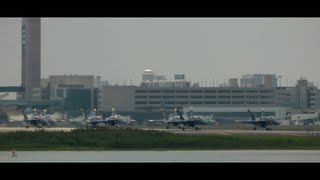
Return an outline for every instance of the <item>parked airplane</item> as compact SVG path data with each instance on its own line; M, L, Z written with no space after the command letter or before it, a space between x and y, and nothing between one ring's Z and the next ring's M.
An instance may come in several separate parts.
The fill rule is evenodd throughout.
M190 115L192 116L183 116L181 112L178 109L176 110L179 115L180 119L184 122L181 123L185 126L182 127L182 130L184 130L186 125L186 127L196 128L194 129L199 130L202 129L198 126L200 125L207 125L209 124L208 121L206 121L200 118L201 117L197 117Z
M272 116L269 116L267 117L262 114L260 118L255 118L255 117L252 112L248 109L248 113L250 114L251 118L251 120L239 120L234 122L240 123L244 123L253 124L254 126L254 128L252 129L256 130L258 126L259 127L266 128L266 130L271 130L273 129L267 126L274 126L282 124Z
M84 117L84 119L83 119L85 123L86 127L87 128L94 127L98 127L101 122L102 124L102 117L101 115L97 115L96 113L96 109L94 109L94 111L88 116L82 108L81 110Z
M23 115L24 117L24 121L26 124L26 128L27 128L31 125L35 126L36 127L41 127L45 126L50 127L49 119L37 114L37 110L35 108L33 111L32 117L30 118L27 117L25 110L22 110Z
M196 125L205 125L209 123L197 117L192 116L188 117L183 116L178 109L174 109L177 114L175 114L169 118L166 115L163 109L161 109L161 113L162 112L165 119L159 120L148 120L148 122L152 123L161 122L166 124L166 128L169 129L170 126L174 127L178 127L180 129L185 130L185 127L195 127L196 130L200 130L200 128Z
M47 120L50 124L57 122L58 120L52 117L50 117L52 116L47 114L47 110L45 108L41 113L40 117Z
M116 113L115 112L115 108L112 108L112 111L111 116L108 117L104 119L103 120L102 115L97 115L96 113L96 109L94 109L94 111L89 118L83 110L82 111L86 125L87 128L94 127L104 126L102 127L111 126L115 126L119 127L121 125L128 125L136 121L122 116Z
M116 126L119 127L121 125L128 125L135 122L136 121L131 119L127 117L125 117L120 115L115 112L115 108L112 108L111 116L108 117L103 120L102 121L108 125L112 126Z
M166 124L166 128L169 129L170 126L177 127L181 128L182 123L183 123L181 119L178 114L173 114L173 116L169 117L165 113L163 108L161 108L161 111L164 117L164 119L156 120L148 120L149 123L162 123ZM176 113L176 108L175 111Z
M199 115L195 115L194 116L193 111L190 111L187 113L188 117L192 117L200 119L208 123L209 124L216 125L218 124L216 120L215 119L213 114L207 115L201 115L197 114Z

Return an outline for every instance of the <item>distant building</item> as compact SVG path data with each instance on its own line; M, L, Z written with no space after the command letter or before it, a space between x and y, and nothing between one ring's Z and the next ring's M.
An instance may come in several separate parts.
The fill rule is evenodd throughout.
M259 87L272 88L276 88L277 86L277 78L275 74L250 74L248 75L242 75L241 79L240 80L240 87Z
M55 75L53 76L49 76L48 86L48 90L47 94L49 95L50 100L56 100L58 99L65 100L65 110L80 110L81 108L86 109L92 109L98 107L97 103L99 103L94 99L98 98L98 92L94 86L94 75Z
M145 69L142 75L142 82L149 82L154 80L154 77L155 75L152 70L147 69L146 71Z
M318 88L311 83L306 80L301 78L301 79L297 81L296 90L296 107L299 108L303 110L310 109L314 109L319 107L319 101L317 101L319 98L319 92Z
M50 99L50 95L49 92L50 92L48 88L49 88L49 79L47 78L43 78L45 79L41 79L41 99L45 100L49 100Z
M217 87L202 87L197 83L192 83L186 80L184 74L175 74L174 81L167 81L164 77L156 79L157 75L152 72L153 78L141 83L141 86L106 86L101 88L101 111L110 112L112 107L116 107L119 112L130 114L139 119L162 118L160 110L162 107L171 112L175 108L179 108L189 112L190 107L193 107L193 111L198 114L208 115L213 112L215 118L227 119L231 120L238 119L249 119L247 109L251 109L258 118L261 114L263 108L266 116L274 116L281 119L291 113L301 112L301 109L308 112L315 112L319 106L319 89L311 83L304 80L299 80L296 87L276 87L277 81L276 76L272 74L261 74L247 75L242 77L242 82L251 87L238 87L238 82L237 78L233 78L229 79L229 83L225 83ZM179 85L179 83L189 83L185 84Z
M126 112L132 112L134 107L135 92L134 90L136 86L105 86L100 90L102 91L101 110L107 112L111 112L111 111L113 107L117 109L117 111Z
M232 87L239 87L238 80L237 78L230 78L229 81L229 86Z
M109 86L109 81L103 80L105 81L101 81L100 83L100 87L107 86Z
M174 80L177 81L184 81L185 79L185 74L175 74L174 76Z
M175 74L174 77L174 81L168 81L165 77L164 75L157 75L151 70L147 70L149 69L145 70L144 71L142 75L142 83L139 85L142 87L190 87L190 85L191 83L185 80L185 75L183 74Z
M277 87L277 80L276 75L272 74L266 74L264 75L263 76L263 87L268 88L273 88Z
M22 27L21 31L22 35L22 69L21 78L22 84L25 88L25 93L20 93L18 99L40 99L41 97L40 81L41 73L41 22L40 18L22 18Z
M220 82L219 87L230 87L229 84L230 83L221 83Z
M191 87L200 87L200 83L193 83Z
M296 99L296 88L294 87L277 87L275 97L276 95L276 101L278 106L284 106L295 107Z
M101 111L109 111L114 106L116 106L118 111L127 113L140 114L139 118L146 118L156 116L161 117L160 109L163 107L170 111L177 107L187 109L194 106L194 112L201 113L210 114L210 112L215 112L215 117L227 119L243 118L244 119L249 117L247 111L250 106L256 113L260 113L261 109L265 109L266 115L272 115L279 118L285 116L287 112L287 109L290 109L290 104L282 104L281 102L277 102L277 99L285 99L286 93L278 94L276 89L264 88L250 88L228 87L155 87L121 86L107 86L102 89L103 98Z

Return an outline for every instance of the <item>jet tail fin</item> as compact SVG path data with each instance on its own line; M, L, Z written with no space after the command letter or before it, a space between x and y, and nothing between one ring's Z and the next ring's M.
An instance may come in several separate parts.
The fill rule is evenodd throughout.
M32 112L33 110L32 116L38 116L38 114L37 109L33 109Z
M161 108L161 111L166 121L167 119L168 121L168 118L165 113L163 108Z
M176 110L181 120L185 120L181 112L177 109Z
M89 118L88 117L86 113L85 113L83 109L81 109L81 111L85 120Z
M256 120L254 115L253 114L250 110L249 108L248 111L249 115L250 114L252 120Z
M22 110L22 113L24 117L24 120L28 120L28 118L24 110Z
M112 116L116 115L114 106L112 109L111 116Z
M47 115L46 112L48 110L44 109L42 112L42 116L46 116Z
M93 116L97 116L96 110L97 111L95 108L91 114Z

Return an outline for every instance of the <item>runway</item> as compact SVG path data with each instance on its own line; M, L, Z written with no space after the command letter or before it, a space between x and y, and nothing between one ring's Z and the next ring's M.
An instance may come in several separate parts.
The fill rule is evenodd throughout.
M278 131L280 130L274 131L275 130L270 131L262 130L233 130L224 130L218 129L220 130L210 129L204 129L196 131L195 129L186 129L183 131L180 129L162 129L158 128L160 129L152 129L155 130L169 132L177 134L199 135L223 135L227 136L236 135L282 135L301 136L306 136L311 135L320 136L320 131L300 131L284 130ZM147 129L145 130L149 130L151 129Z
M212 129L204 129L196 131L195 129L186 129L183 131L180 129L176 129L154 128L141 128L139 129L146 130L154 130L173 133L175 134L196 135L223 135L227 136L236 135L280 135L301 136L320 136L320 131L311 131L295 130L297 131L289 130L274 130L270 131L262 130L239 130L231 129L233 130L223 129L218 129L220 130ZM77 128L65 127L57 127L41 128L29 127L28 129L25 127L0 127L0 133L3 132L25 131L37 131L41 130L48 131L58 131L69 132L74 129L78 129Z

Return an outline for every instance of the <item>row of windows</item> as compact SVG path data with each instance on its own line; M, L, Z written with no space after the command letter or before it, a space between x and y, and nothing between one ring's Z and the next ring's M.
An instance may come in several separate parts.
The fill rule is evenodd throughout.
M274 91L270 90L237 90L232 90L234 91L228 90L195 90L165 90L161 91L157 90L148 90L150 91L144 90L136 90L136 93L169 93L246 93L244 92L249 93L274 93Z
M211 99L210 98L214 99L216 98L231 99L229 98L236 99L245 99L243 98L252 99L258 99L260 97L260 99L273 99L274 97L275 96L190 96L190 98L207 98ZM161 99L161 97L164 99L177 98L189 98L189 96L154 96L149 96L149 98L154 99ZM135 96L135 98L147 98L147 96Z
M189 104L189 102L164 102L164 103L156 101L157 102L153 101L150 101L149 104ZM147 104L147 102L137 102L134 104ZM197 104L202 104L202 102L194 102Z
M259 104L259 102L246 102L242 101L238 102L220 101L216 102L217 101L209 102L201 102L203 101L199 102L176 102L172 101L166 102L154 101L150 101L149 104L190 104L188 103L193 104ZM148 104L148 102L144 101L138 101L134 103L138 105L143 104ZM260 104L274 104L274 102L260 102Z

